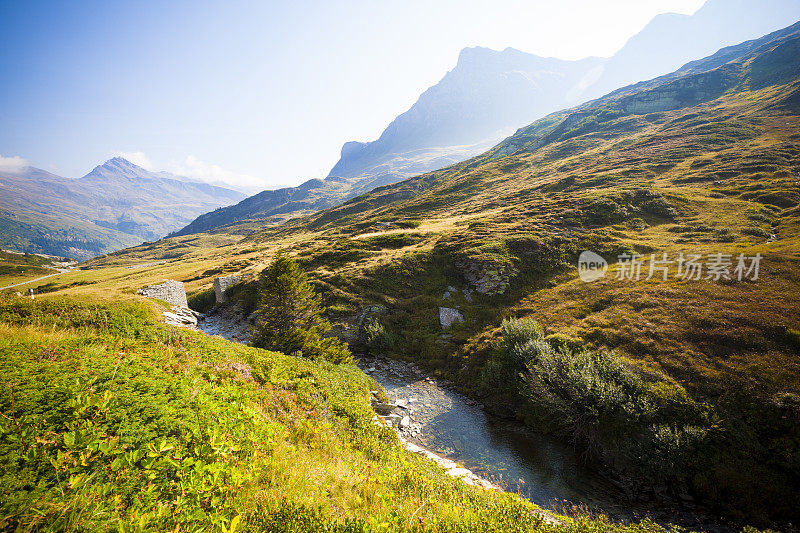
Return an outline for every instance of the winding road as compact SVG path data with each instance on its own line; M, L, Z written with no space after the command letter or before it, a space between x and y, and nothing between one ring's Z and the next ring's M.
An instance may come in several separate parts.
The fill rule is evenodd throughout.
M69 271L69 269L56 269L59 271L52 274L50 274L37 278L21 282L3 287L0 287L0 290L8 289L32 283L52 277Z

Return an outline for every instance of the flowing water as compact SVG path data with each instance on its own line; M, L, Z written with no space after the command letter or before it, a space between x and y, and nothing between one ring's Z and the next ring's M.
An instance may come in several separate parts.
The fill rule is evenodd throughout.
M392 402L406 400L408 407L401 412L409 415L413 423L419 424L419 432L404 434L406 439L440 455L458 462L475 473L546 508L558 507L564 500L594 508L608 508L611 503L608 495L618 490L606 480L586 468L572 450L546 437L529 431L520 425L488 417L481 407L460 394L446 389L411 366L402 362L382 360L362 360L360 366L381 385Z
M412 364L387 359L362 359L358 365L382 386L391 402L405 404L408 408L397 410L401 415L409 415L412 423L401 431L404 438L441 456L453 460L506 490L522 495L545 509L568 513L574 510L581 512L588 510L601 512L615 519L634 520L648 516L661 523L672 523L704 531L726 531L726 527L713 518L698 512L694 507L663 501L658 504L631 501L622 489L585 464L572 448L544 435L533 432L519 423L498 419L486 414L481 405L456 392L448 389L427 376Z
M727 531L726 527L692 507L665 502L655 505L630 502L624 491L584 463L573 449L549 437L535 433L518 423L497 419L486 414L482 406L436 382L413 365L395 360L362 358L358 365L382 386L391 402L405 403L406 407L397 411L410 417L411 424L401 431L405 439L448 459L453 460L506 490L522 495L544 508L560 512L569 512L577 506L579 511L600 511L615 519L629 520L650 516L662 523L674 523L700 531ZM199 322L200 330L240 342L246 337L246 326L224 315L212 315Z

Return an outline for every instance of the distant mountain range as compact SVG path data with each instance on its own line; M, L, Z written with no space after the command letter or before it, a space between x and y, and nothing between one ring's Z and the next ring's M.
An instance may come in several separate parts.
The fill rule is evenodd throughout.
M710 55L723 47L758 37L800 20L800 3L796 0L710 0L693 15L665 14L656 17L611 58L588 58L574 62L540 57L509 48L499 52L484 48L465 48L460 54L457 65L438 83L424 92L410 109L396 118L375 142L345 142L339 159L325 180L311 180L297 187L261 192L233 206L202 215L176 234L182 235L211 230L232 223L250 219L263 223L279 222L291 217L334 206L373 189L456 163L483 152L520 128L547 114L603 95L618 88L674 71L689 61Z
M198 215L221 206L236 203L246 195L239 192L199 182L165 172L151 172L118 156L96 167L84 177L77 179L65 178L34 167L24 167L14 171L0 171L0 248L72 257L83 259L138 244L145 240L155 240L183 226Z

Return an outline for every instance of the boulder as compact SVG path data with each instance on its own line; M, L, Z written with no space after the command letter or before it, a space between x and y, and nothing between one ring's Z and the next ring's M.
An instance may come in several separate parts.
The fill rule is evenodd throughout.
M444 329L450 328L453 324L463 322L464 318L461 312L456 309L452 308L443 307L439 307L438 313L440 325Z
M395 405L377 402L372 404L374 411L381 415L388 415L394 411L396 407Z
M166 323L174 326L183 327L190 329L196 329L199 314L185 306L171 306L171 312L164 312L163 315Z
M399 415L395 414L392 414L388 415L387 419L391 425L391 426L396 428L400 426L403 419L404 418Z

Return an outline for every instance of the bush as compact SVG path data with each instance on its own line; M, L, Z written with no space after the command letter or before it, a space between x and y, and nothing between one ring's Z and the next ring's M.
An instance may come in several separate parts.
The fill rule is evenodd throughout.
M747 227L742 230L742 234L749 235L761 238L769 238L771 234L768 230L755 226L750 226L752 227Z
M188 304L191 309L200 313L207 313L216 303L216 295L213 287L206 290L200 290L190 293L187 297Z
M495 380L495 386L504 381L516 389L526 419L538 427L568 438L581 446L592 456L602 458L621 468L648 475L656 482L669 481L686 475L698 447L707 434L705 407L693 401L680 385L661 381L649 382L626 366L611 352L589 350L578 341L559 335L545 336L540 326L532 320L509 319L502 322L502 337L496 359L490 362L484 374L485 379Z
M377 318L372 317L363 324L361 334L362 340L371 353L376 353L385 352L392 349L396 343L396 338Z

